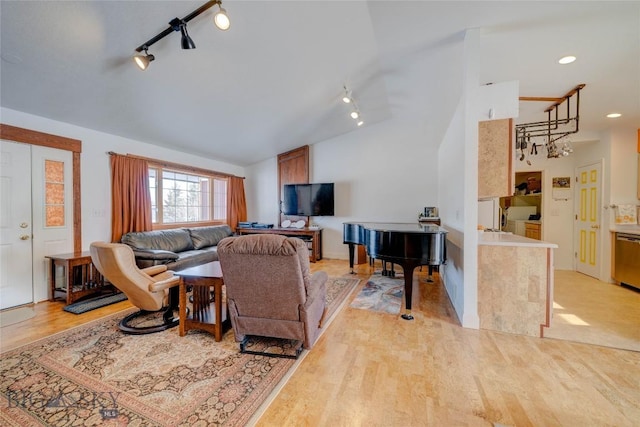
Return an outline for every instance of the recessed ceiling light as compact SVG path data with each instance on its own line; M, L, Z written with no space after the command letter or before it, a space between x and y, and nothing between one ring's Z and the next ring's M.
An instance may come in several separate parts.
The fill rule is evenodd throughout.
M565 56L558 61L559 63L564 65L567 64L574 62L576 59L576 57L574 56Z
M610 113L609 115L608 113L606 117L611 118L616 118L621 117L621 114L619 113Z

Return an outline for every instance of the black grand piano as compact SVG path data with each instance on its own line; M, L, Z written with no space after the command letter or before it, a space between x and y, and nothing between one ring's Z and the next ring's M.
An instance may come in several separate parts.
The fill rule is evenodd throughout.
M349 245L349 264L353 272L355 245L363 245L371 258L398 264L403 268L404 276L404 288L406 313L401 316L407 320L413 319L411 312L413 273L416 267L424 265L432 267L443 264L446 259L446 248L445 243L447 230L437 225L413 223L382 223L348 222L343 224L343 242Z

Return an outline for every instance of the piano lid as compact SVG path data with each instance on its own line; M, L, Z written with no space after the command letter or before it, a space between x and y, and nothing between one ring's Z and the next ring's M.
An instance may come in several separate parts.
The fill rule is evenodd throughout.
M358 225L370 230L382 232L392 232L415 233L447 233L447 230L440 226L432 224L408 223L385 223L363 222L345 222L344 224Z

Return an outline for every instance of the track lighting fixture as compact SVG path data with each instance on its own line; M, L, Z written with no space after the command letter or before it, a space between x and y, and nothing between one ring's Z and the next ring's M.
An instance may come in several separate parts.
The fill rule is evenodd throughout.
M182 49L195 49L196 45L189 35L187 29L187 23L213 6L218 5L220 10L214 16L214 22L217 27L222 30L227 30L230 26L230 21L225 9L221 7L222 0L211 0L206 3L188 15L181 19L175 18L169 22L169 27L134 50L139 53L133 57L136 64L140 69L144 70L148 67L149 63L155 59L154 55L147 54L148 48L155 43L173 32L181 31L181 45ZM140 53L144 51L144 56Z
M148 68L149 63L155 59L154 55L150 54L149 55L147 51L148 49L146 46L143 48L144 52L144 56L143 54L139 54L134 56L134 60L137 66L142 70L146 70L147 66Z
M358 107L353 95L352 90L348 89L346 85L343 86L344 91L342 95L341 99L343 103L351 105L350 110L350 117L355 120L358 127L362 126L365 123L362 119L361 114Z

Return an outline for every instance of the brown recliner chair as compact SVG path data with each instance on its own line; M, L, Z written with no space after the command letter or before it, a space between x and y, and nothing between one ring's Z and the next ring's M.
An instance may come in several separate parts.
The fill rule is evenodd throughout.
M226 238L218 243L218 253L224 278L230 318L236 341L240 342L240 351L244 353L262 354L271 356L288 357L278 354L257 352L246 350L247 336L273 337L300 341L293 357L297 357L303 348L310 349L319 335L326 309L326 290L327 272L321 271L310 275L309 254L306 244L301 239L269 234L260 234Z
M104 277L108 281L125 294L130 302L141 310L127 316L121 320L119 327L123 332L131 334L144 334L158 332L178 325L180 319L173 315L177 302L177 294L170 299L170 288L174 288L180 283L180 277L176 276L164 265L160 265L139 269L136 264L132 248L127 245L118 243L94 242L90 244L90 251L93 264ZM164 310L161 322L145 326L146 322L140 322L143 326L134 326L130 323L140 316Z

